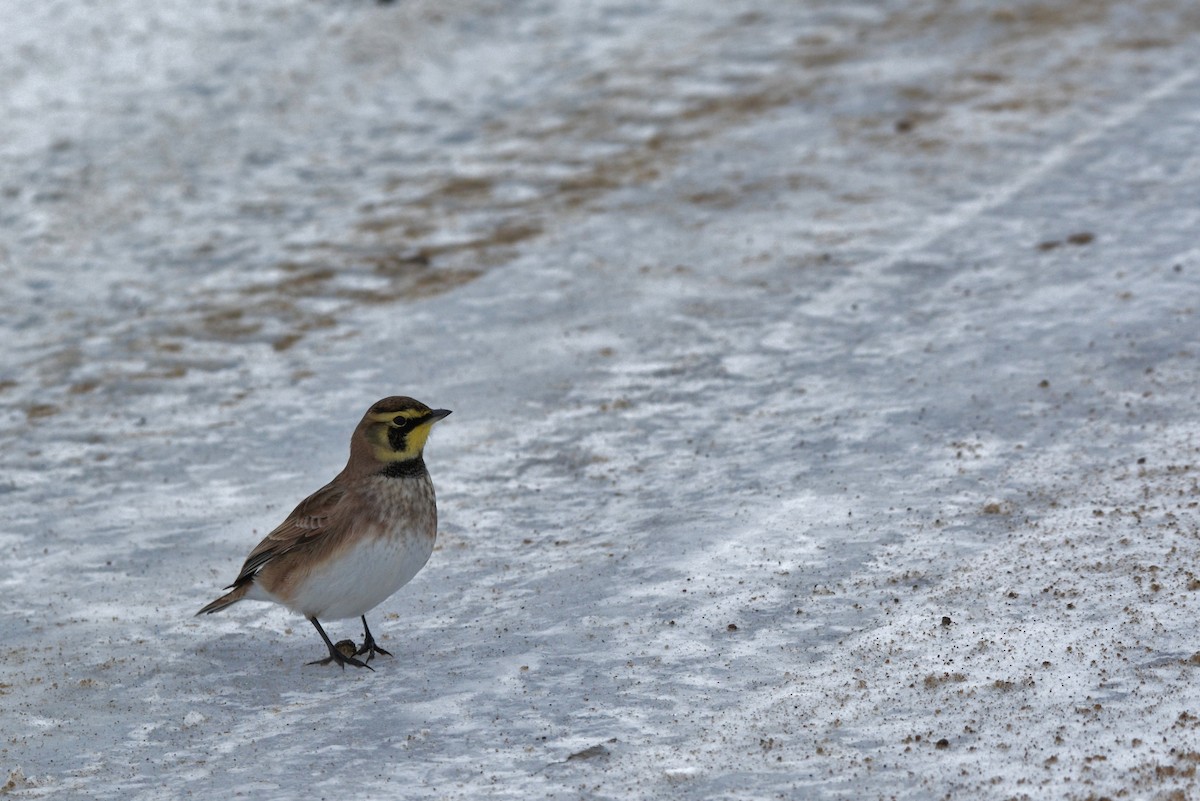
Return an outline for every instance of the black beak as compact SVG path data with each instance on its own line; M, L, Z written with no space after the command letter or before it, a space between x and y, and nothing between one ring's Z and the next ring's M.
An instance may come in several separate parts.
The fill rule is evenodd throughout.
M437 409L429 412L428 416L435 422L451 414L451 410L443 409Z

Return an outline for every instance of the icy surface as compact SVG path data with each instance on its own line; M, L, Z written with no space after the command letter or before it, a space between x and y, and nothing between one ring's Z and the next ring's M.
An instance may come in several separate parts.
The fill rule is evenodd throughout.
M0 501L0 783L13 797L121 799L234 798L1185 798L1198 794L1200 527L1200 202L1200 15L1189 1L985 3L967 0L362 2L4 2L0 45ZM195 620L264 532L341 467L348 433L369 402L397 392L454 410L426 451L444 519L439 548L422 574L371 616L386 657L374 673L303 666L322 646L304 620L252 603Z

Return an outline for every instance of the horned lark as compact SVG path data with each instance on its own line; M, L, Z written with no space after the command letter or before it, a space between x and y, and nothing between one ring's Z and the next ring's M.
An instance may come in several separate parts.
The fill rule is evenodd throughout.
M196 615L217 612L243 599L276 602L307 617L328 647L329 657L307 664L339 664L365 668L376 654L392 655L375 643L364 615L412 579L430 558L436 538L437 516L434 489L422 456L432 425L452 412L432 409L410 397L388 397L371 406L353 433L347 465L332 481L299 504L286 520L252 550L228 593L202 608ZM318 620L362 617L364 642L356 651L350 641L345 653L331 641ZM365 661L354 658L366 654Z

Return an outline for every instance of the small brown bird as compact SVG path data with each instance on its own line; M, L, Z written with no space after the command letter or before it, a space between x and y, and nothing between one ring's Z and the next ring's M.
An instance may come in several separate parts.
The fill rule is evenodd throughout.
M217 612L243 599L276 602L307 617L328 647L329 657L309 663L366 666L376 654L392 655L375 643L364 615L410 581L430 558L437 534L437 514L434 489L423 459L423 449L434 424L452 412L431 408L411 398L395 396L378 401L368 410L352 435L349 459L344 469L329 483L300 503L286 519L251 551L229 592L201 609L196 615ZM318 620L362 617L365 642L351 655L345 655L329 638ZM366 654L366 662L354 658Z

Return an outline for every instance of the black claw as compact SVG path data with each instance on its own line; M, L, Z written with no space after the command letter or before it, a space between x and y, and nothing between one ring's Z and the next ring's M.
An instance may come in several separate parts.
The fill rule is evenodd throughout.
M391 657L391 653L377 645L369 629L364 615L361 619L364 627L364 641L362 646L355 651L355 656L367 654L366 662L369 663L373 657L377 654L385 655Z
M344 669L347 664L357 667L364 668L375 672L369 665L359 660L352 657L346 657L335 651L329 656L324 659L316 660L306 663L306 665L326 665L334 662L340 665Z

